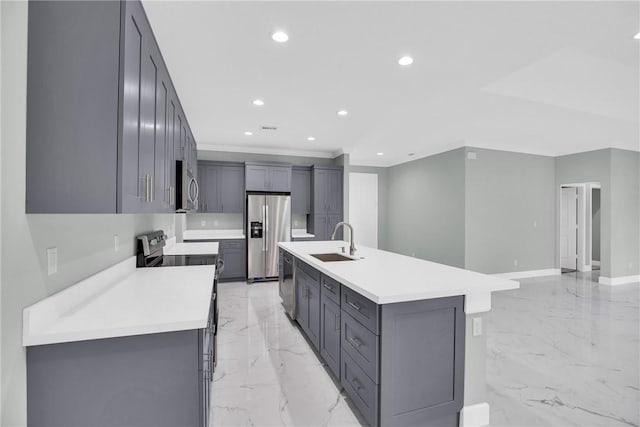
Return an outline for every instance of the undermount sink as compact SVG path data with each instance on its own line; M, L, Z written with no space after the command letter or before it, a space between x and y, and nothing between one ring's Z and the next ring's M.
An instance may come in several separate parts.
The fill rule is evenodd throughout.
M355 259L336 253L323 253L319 254L309 254L312 256L324 262L343 261L354 261Z

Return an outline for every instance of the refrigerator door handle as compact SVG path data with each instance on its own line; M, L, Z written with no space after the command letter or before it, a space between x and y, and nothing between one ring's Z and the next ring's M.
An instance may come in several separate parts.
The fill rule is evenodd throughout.
M267 248L266 241L267 234L266 233L266 205L263 205L262 209L262 213L263 219L262 217L263 225L263 236L262 240L263 248L263 252L266 252Z
M265 205L265 231L264 236L265 234L265 240L264 238L265 244L265 252L269 246L268 238L269 234L269 212L268 205Z

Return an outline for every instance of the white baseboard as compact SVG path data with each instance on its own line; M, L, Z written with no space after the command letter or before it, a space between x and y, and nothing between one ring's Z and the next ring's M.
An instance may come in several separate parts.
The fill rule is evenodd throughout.
M592 260L591 262L592 266L600 266L600 261Z
M557 275L561 275L561 269L551 268L553 269L548 269L525 271L514 272L502 273L498 273L493 275L496 276L508 279L515 279L524 278L539 277Z
M466 406L463 407L460 413L459 427L480 427L489 425L490 417L490 407L487 402Z
M614 286L635 283L640 283L640 275L630 275L632 276L617 277L613 277L613 278L601 276L599 278L599 284L610 286Z

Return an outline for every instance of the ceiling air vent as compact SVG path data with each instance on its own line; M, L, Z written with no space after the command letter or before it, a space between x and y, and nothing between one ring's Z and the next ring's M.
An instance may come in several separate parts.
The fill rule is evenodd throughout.
M261 129L264 130L268 130L273 131L277 130L277 127L275 126L262 126Z

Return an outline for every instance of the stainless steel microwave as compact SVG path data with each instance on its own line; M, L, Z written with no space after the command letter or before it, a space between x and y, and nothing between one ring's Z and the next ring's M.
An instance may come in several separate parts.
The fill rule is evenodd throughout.
M188 168L187 162L182 160L176 160L176 212L186 212L196 210L198 205L199 189L198 183L196 178Z

